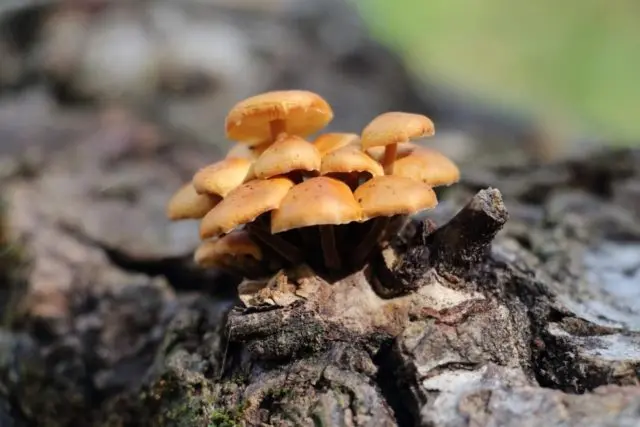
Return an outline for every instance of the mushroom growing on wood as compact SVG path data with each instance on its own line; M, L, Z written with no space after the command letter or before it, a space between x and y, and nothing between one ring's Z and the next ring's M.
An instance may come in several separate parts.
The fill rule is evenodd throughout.
M278 177L267 180L254 180L241 185L232 191L202 219L200 226L200 235L202 239L217 237L230 232L243 225L255 221L258 217L279 207L282 200L294 184L289 178ZM291 262L298 262L301 258L299 251L295 247L283 240L271 235L259 227L251 226L248 230L254 238L268 245Z
M314 177L294 186L281 201L280 207L272 212L271 231L275 234L293 229L314 226L320 226L321 243L326 267L331 270L337 270L342 266L335 240L334 225L341 225L360 220L362 216L362 211L349 187L341 181L327 177Z
M193 177L192 182L195 189L199 194L205 193L225 197L231 191L244 182L252 164L250 160L243 158L235 158L233 157L222 160L200 169Z
M314 145L300 137L293 135L282 134L272 145L263 152L253 165L253 173L257 179L266 179L280 175L287 175L296 182L302 181L303 174L308 173L316 173L320 170L321 162L321 154Z
M333 118L333 112L329 104L320 96L312 92L300 90L287 90L285 91L271 91L248 98L240 102L233 107L226 118L225 125L227 138L249 145L258 145L275 141L281 133L303 137L310 135L324 128Z
M364 129L362 133L361 140L362 149L366 150L373 147L385 147L384 155L381 162L386 174L393 173L394 162L396 158L398 144L420 138L431 136L435 134L435 130L433 122L427 117L419 114L400 112L388 112L380 115L373 119Z
M411 215L424 210L434 208L438 203L436 195L431 186L409 178L390 175L375 177L358 187L354 193L355 198L362 208L363 219L375 221L369 231L353 253L352 259L353 265L359 265L365 260L377 243L388 224L391 217L397 215Z
M384 175L384 171L381 165L367 154L354 145L347 145L325 155L322 159L320 174L338 178L354 189L359 185L361 177L369 178Z
M460 171L453 161L438 151L429 147L425 147L410 143L399 144L397 158L394 163L393 175L402 176L418 180L435 187L436 186L448 186L459 181L460 177ZM383 154L382 150L371 149L366 151L374 158L378 160L382 160Z
M203 267L214 267L224 270L242 277L254 278L263 277L269 272L263 262L263 253L259 245L254 242L246 231L242 230L236 230L220 238L202 242L195 252L194 257L194 261L199 265Z
M220 202L221 197L204 194L198 194L190 182L184 185L172 196L167 205L166 214L170 220L175 221L189 219L199 219L203 217Z

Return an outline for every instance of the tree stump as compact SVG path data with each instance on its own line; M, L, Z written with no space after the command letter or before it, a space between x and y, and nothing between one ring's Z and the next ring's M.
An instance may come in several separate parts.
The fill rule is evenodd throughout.
M463 182L440 193L440 207L416 218L404 229L391 266L381 262L332 284L320 280L303 267L284 273L270 307L244 307L237 299L235 279L214 271L203 271L193 266L192 253L198 240L197 224L167 222L163 207L174 190L215 155L188 143L161 141L151 147L126 136L116 148L106 143L111 131L103 129L72 141L56 152L49 146L2 161L2 227L0 231L0 289L4 327L0 335L0 425L5 426L224 426L239 425L434 426L635 425L640 405L638 374L640 360L640 226L640 151L614 151L542 165L475 169L462 164Z

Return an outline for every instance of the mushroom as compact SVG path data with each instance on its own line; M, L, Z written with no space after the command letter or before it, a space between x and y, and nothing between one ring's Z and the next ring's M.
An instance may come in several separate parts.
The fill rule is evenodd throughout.
M321 175L326 175L337 178L346 183L354 190L358 185L361 177L363 174L369 178L384 175L384 171L381 165L367 154L354 145L346 145L346 146L330 152L323 157L320 170Z
M187 183L182 186L170 199L167 205L166 214L170 220L175 221L189 219L199 219L203 217L220 202L221 198L218 196L214 196L206 194L198 194L191 183Z
M288 90L267 92L246 99L236 104L226 117L225 126L227 138L252 146L273 142L282 133L304 137L312 134L324 128L333 118L333 112L329 104L320 96L312 92L300 90Z
M314 145L298 136L282 134L272 145L263 152L253 165L253 172L258 179L266 179L280 175L287 175L296 181L301 181L302 175L296 176L298 173L311 172L319 172L321 164L321 155Z
M226 197L228 193L244 182L248 174L252 164L251 160L244 158L232 157L217 162L202 168L193 176L192 183L197 193L201 194L206 193Z
M431 186L419 181L404 177L391 175L375 177L358 187L354 193L355 198L361 207L364 220L375 220L371 227L352 255L352 264L357 266L364 262L384 232L392 216L399 215L411 215L423 210L434 208L438 203L436 195Z
M435 131L433 122L426 116L417 114L401 112L388 112L380 115L375 118L366 126L362 132L361 141L362 149L366 150L373 147L385 147L385 151L381 163L384 168L386 174L391 174L393 170L399 143L408 142L415 139L434 135Z
M236 230L220 238L202 242L196 250L194 254L194 260L196 264L202 267L215 267L243 277L253 278L262 277L267 274L267 270L262 263L263 257L263 253L259 245L254 242L246 231L242 230Z
M279 207L282 200L294 184L289 178L278 177L267 180L254 180L241 185L233 190L213 209L202 219L200 226L200 238L205 239L219 236L226 234L243 225L247 224L248 232L256 239L271 247L286 259L293 263L297 262L301 259L301 255L296 247L283 240L271 235L256 224L248 224L255 221L258 217Z
M395 161L393 174L396 175L419 180L431 186L448 186L459 181L460 177L460 172L457 166L448 158L441 153L433 149L425 147L419 147L408 155Z
M443 185L447 186L459 181L460 177L460 171L453 161L438 151L434 149L410 143L399 144L397 157L394 163L394 168L393 175L402 176L422 181L434 187ZM366 151L379 162L382 158L384 153L376 147Z
M338 270L341 266L341 261L337 250L333 226L362 220L362 212L351 191L347 185L336 179L322 176L309 179L293 187L282 200L279 207L271 213L271 232L275 234L294 229L315 226L319 226L320 235L325 265L329 270Z
M323 156L333 151L348 145L357 144L360 140L360 136L354 133L326 133L318 136L313 142L314 145Z

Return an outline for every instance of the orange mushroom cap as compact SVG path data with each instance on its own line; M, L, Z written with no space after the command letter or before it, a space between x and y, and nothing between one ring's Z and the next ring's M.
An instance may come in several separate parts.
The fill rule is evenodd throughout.
M294 185L292 181L286 178L279 177L267 180L254 180L241 185L233 190L213 209L202 219L200 226L200 235L202 239L219 236L228 233L239 226L253 221L260 215L277 208L287 193Z
M274 234L297 228L319 225L339 225L361 220L362 214L361 209L356 201L352 192L348 186L339 180L322 176L309 179L293 187L282 200L280 207L271 213L271 230Z
M380 164L366 153L360 150L358 146L354 145L347 145L325 155L322 159L320 173L323 175L334 173L366 172L374 176L384 175L384 170Z
M314 145L323 156L333 151L348 145L359 143L360 139L359 135L352 133L326 133L318 136L313 142Z
M415 139L434 135L435 129L433 122L428 117L419 114L400 112L388 112L380 115L373 119L364 129L362 133L361 140L362 148L365 149L378 146L384 146L406 142Z
M314 133L325 127L334 118L332 109L325 99L313 92L301 90L287 90L285 91L271 91L248 98L238 103L230 110L225 122L226 135L229 139L252 145L263 143L272 139L271 130L271 122L277 120L283 120L283 127L282 131L288 134L304 137Z
M188 219L199 219L203 217L220 202L220 197L212 196L205 194L198 194L191 183L187 183L180 188L170 199L167 205L166 214L169 219L174 221Z
M253 166L253 174L260 179L266 179L273 176L286 174L295 171L319 171L321 164L321 155L315 146L309 142L297 136L283 134L268 148L263 152Z
M246 256L252 257L256 260L261 260L263 256L261 248L257 244L251 240L248 233L243 230L237 230L218 239L205 241L201 243L195 252L194 259L197 264L203 267L222 267L226 266L230 258Z
M450 185L459 181L460 177L460 172L455 163L438 151L430 148L420 147L408 155L398 159L394 163L394 168L393 175L401 176L421 181L431 186Z
M204 193L217 195L224 197L232 190L244 182L251 167L252 162L246 158L230 157L200 169L194 176L192 180L193 185L196 191L200 194Z
M362 208L364 218L369 219L381 216L410 215L426 209L434 208L438 203L436 195L431 187L419 181L404 177L391 175L375 177L359 186L354 193L355 198Z

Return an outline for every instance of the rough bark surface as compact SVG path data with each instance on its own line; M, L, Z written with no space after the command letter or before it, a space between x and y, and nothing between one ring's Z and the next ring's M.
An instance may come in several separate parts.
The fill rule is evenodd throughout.
M184 135L118 115L79 114L42 104L39 91L36 98L9 99L0 106L0 424L6 426L284 426L637 426L640 421L640 222L640 151L605 151L545 165L512 162L532 147L470 143L461 183L439 192L440 206L409 222L389 248L396 262L387 264L383 256L370 267L329 285L304 267L283 273L259 296L270 305L244 309L237 300L234 279L214 271L202 271L192 264L192 252L198 241L197 223L168 223L164 206L171 195L197 168L218 158L220 147L192 143ZM331 15L314 8L258 20L253 13L214 9L247 31L242 49L235 49L238 57L262 51L256 70L269 77L250 84L244 73L223 74L218 87L197 103L190 92L166 96L159 119L171 127L208 117L195 133L220 135L215 115L227 110L228 101L259 90L294 84L327 94L346 127L356 129L378 111L397 108L425 112L443 122L516 142L534 135L529 126L511 128L444 104L436 96L425 101L398 62L360 31L343 35L351 16L336 7ZM18 67L40 65L29 56L34 43L20 43L11 50ZM0 22L4 33L30 14L17 14ZM290 40L289 45L259 45L270 40ZM1 80L2 90L26 83ZM39 30L24 26L27 41ZM484 153L487 166L478 166L477 153ZM19 75L41 77L42 70L32 70ZM280 37L264 37L271 27Z
M329 285L303 269L287 272L281 287L271 289L271 306L243 309L234 298L234 280L214 272L201 272L192 265L191 252L197 240L197 224L167 222L163 207L174 189L211 155L199 146L162 140L150 147L112 126L77 135L58 151L45 147L3 160L2 182L1 287L5 328L0 335L0 418L2 425L85 426L359 425L490 426L555 425L636 426L640 415L640 390L637 385L640 362L640 301L637 285L640 278L640 227L637 220L640 152L628 151L599 153L584 158L527 167L464 168L464 181L441 194L441 205L406 227L404 241L408 249L395 266L377 265ZM411 277L411 290L392 297L379 295L372 281L407 283ZM115 131L119 145L106 144Z

